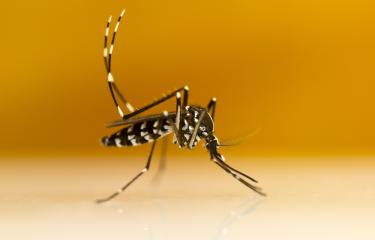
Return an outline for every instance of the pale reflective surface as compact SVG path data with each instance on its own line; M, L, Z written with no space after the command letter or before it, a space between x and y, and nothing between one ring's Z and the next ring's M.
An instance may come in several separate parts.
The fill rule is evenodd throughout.
M315 239L375 239L375 180L373 158L313 159L274 159L260 158L246 162L242 159L229 161L234 166L250 173L261 181L261 185L270 196L264 198L253 194L235 180L206 159L190 160L173 158L159 184L152 181L157 168L156 162L151 173L142 178L116 200L99 206L94 203L95 198L106 196L141 169L142 160L131 163L123 160L87 161L64 160L34 162L28 165L26 161L1 166L0 213L0 239L181 239Z

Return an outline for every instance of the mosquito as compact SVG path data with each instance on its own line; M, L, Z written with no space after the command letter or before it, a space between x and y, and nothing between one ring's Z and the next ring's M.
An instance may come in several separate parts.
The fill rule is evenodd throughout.
M240 182L249 188L261 195L266 196L260 188L250 183L249 180L253 182L258 183L255 179L244 173L232 167L226 163L224 157L218 152L218 148L222 145L214 133L214 120L216 105L216 98L212 98L206 107L195 105L189 105L188 99L189 95L189 90L188 86L182 87L166 94L141 108L137 109L125 99L116 85L112 73L111 65L114 46L116 36L121 20L125 13L125 8L119 16L112 35L110 46L108 47L110 26L112 19L111 15L108 20L105 31L104 46L104 61L107 74L107 78L109 89L111 95L115 106L121 119L107 124L107 127L123 127L111 135L102 138L102 145L110 147L130 147L144 144L151 143L151 149L146 164L143 169L121 188L117 191L105 198L96 200L100 203L106 202L114 198L124 191L147 171L150 167L155 146L158 140L168 135L173 133L174 139L174 144L181 148L194 149L202 138L205 142L205 146L210 154L210 159L221 168ZM140 114L172 98L176 98L176 109L172 112L164 111L160 114L140 116ZM129 113L125 114L119 104L119 100L125 106Z

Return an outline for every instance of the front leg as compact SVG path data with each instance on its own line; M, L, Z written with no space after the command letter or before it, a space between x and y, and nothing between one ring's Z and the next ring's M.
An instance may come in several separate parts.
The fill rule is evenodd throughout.
M213 120L214 120L215 111L216 107L216 99L214 96L210 101L207 107L207 109Z
M174 131L176 140L178 144L179 147L183 147L183 141L182 136L180 132L181 126L181 114L182 110L181 101L181 96L180 92L177 92L176 95L176 115L174 123L171 120L170 123ZM187 102L187 98L186 87L184 89L185 93L184 94L184 103Z
M134 116L138 115L143 112L160 104L174 97L179 92L184 91L184 104L186 101L186 105L188 101L188 92L189 88L186 86L181 88L180 88L173 91L167 94L166 94L162 97L157 99L141 108L136 110L135 111L123 116L122 118L125 120L129 119Z

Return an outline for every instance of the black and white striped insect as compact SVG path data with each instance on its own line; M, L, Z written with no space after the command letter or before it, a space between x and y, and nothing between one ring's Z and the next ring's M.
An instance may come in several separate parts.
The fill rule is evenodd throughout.
M111 123L107 127L123 127L111 135L102 138L102 142L105 146L122 147L128 146L130 147L148 143L152 144L146 165L140 172L121 188L106 198L97 200L98 203L109 201L118 195L126 189L144 173L148 171L150 166L156 142L161 138L173 133L174 137L174 143L182 148L194 149L201 140L205 140L205 145L210 154L211 160L233 177L248 187L261 195L265 195L260 188L255 186L248 182L249 180L257 183L257 181L248 175L237 170L230 166L225 162L224 157L217 151L220 144L217 138L214 134L214 119L216 104L216 99L212 98L206 107L194 105L189 105L188 98L189 88L186 86L173 91L139 109L132 106L124 97L120 92L115 83L112 73L111 64L116 34L121 20L124 15L125 11L124 9L117 20L108 52L108 40L110 26L112 17L109 18L107 24L105 32L104 49L104 59L110 93L121 119ZM172 112L165 111L161 114L140 116L140 114L172 98L176 98L176 109ZM117 100L119 100L124 104L129 113L125 115Z

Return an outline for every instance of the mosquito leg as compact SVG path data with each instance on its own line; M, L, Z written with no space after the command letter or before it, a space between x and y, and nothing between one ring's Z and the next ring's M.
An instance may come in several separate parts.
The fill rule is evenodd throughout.
M225 162L224 161L220 161L222 165L223 163L223 165L228 168L234 172L235 172L243 176L256 183L258 183L258 181L246 174L232 167Z
M199 118L197 123L196 124L192 134L189 140L190 142L189 141L189 146L188 146L191 150L193 147L194 141L197 135L198 131L199 128L201 124L203 119L206 114L205 112L202 112Z
M181 122L181 111L182 113L181 104L181 96L180 92L176 92L176 116L174 120L174 121L170 117L168 123L169 121L170 126L172 126L178 145L181 147L183 146L182 135L180 134Z
M122 102L126 107L130 113L131 112L132 112L136 110L138 108L136 108L127 101L122 94L118 88L115 82L112 82L113 89L114 91Z
M123 10L120 15L117 21L112 37L111 43L108 54L108 42L109 30L110 24L112 20L112 16L109 17L106 28L105 32L104 45L104 61L107 73L107 78L110 91L112 98L117 109L121 117L125 116L122 110L117 101L115 94L116 93L120 99L125 105L129 112L133 112L135 110L133 106L125 99L115 84L113 76L111 71L111 67L112 57L114 46L116 34L121 20L125 12L125 10Z
M111 69L112 65L112 57L116 35L119 27L120 22L126 10L123 10L120 15L117 21L113 34L110 47L108 52L108 42L109 30L110 24L112 20L112 15L108 20L105 33L104 44L104 61L108 76L107 75L108 84L112 98L120 116L125 120L130 118L143 112L171 98L178 92L184 91L184 95L183 106L186 106L188 102L188 91L189 89L186 85L184 88L180 88L166 95L139 109L134 108L124 97L119 90L115 84ZM124 104L130 113L125 115L123 111L119 105L116 96L116 94Z
M99 199L95 202L100 203L106 202L112 199L117 196L125 190L134 182L144 173L148 171L151 163L152 157L156 143L156 139L152 144L151 150L146 164L144 168L134 177L125 185L117 191L108 197L103 199Z
M167 94L166 94L162 97L157 99L143 107L135 111L123 116L124 121L125 120L137 115L145 111L162 103L170 99L175 96L177 92L180 92L185 89L183 88L179 88L175 90Z
M255 186L247 182L238 175L235 173L234 173L228 168L224 165L223 166L222 162L215 159L214 162L229 174L231 175L240 182L254 191L263 196L266 196L266 194L262 192L261 188Z
M188 107L188 99L189 87L187 86L184 87L184 92L183 103L182 107L184 110L187 105Z
M216 106L216 99L215 97L211 99L207 107L208 111L210 114L213 120L214 118Z
M237 173L250 180L256 183L258 183L258 181L246 174L232 167L228 164L225 161L224 156L220 155L222 154L217 154L215 158L215 160L219 161L220 163L221 164L232 171Z
M110 16L107 22L105 31L104 42L104 59L105 67L108 74L108 58L107 60L108 50L107 46L108 42L108 38L110 25L112 20L112 16Z
M179 130L181 127L180 121L181 119L181 96L180 92L177 92L176 95L176 118L175 122L176 128L179 132Z

